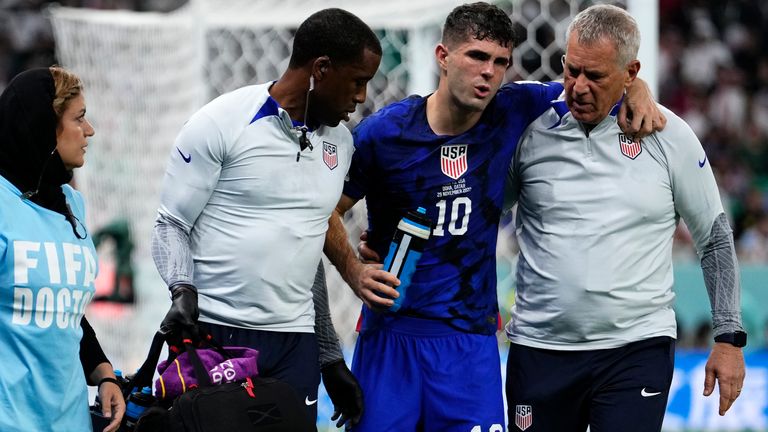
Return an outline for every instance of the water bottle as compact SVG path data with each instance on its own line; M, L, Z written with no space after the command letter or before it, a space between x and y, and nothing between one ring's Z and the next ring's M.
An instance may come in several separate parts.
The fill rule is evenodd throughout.
M146 410L148 408L154 404L156 400L151 391L151 387L145 387L140 391L132 392L127 401L125 416L125 430L130 431L134 430L139 418Z
M117 380L121 388L124 388L125 386L129 381L126 377L124 377L121 370L119 369L114 369L114 373Z
M387 255L384 261L383 269L392 273L397 276L401 283L396 289L400 295L388 310L395 312L399 310L405 298L407 289L410 284L416 265L422 254L425 243L430 237L432 222L427 216L424 208L420 207L415 211L409 211L403 219L399 222Z

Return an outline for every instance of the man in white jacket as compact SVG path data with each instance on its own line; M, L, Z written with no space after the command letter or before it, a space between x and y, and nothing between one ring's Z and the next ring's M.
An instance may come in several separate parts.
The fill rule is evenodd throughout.
M673 309L672 235L681 216L695 239L712 308L715 344L706 368L705 395L710 395L719 380L721 416L726 412L741 391L745 370L742 350L747 338L741 323L738 269L731 232L706 155L692 130L675 114L663 108L668 121L666 128L639 141L625 136L617 124L616 114L626 88L634 80L641 65L636 58L640 37L635 20L620 8L600 4L578 14L569 28L564 67L564 99L558 100L525 131L510 169L511 199L518 202L516 225L520 248L515 303L506 331L511 344L508 360L506 389L510 430L549 431L622 431L660 431L674 368L675 315Z
M294 387L314 424L320 374L343 422L350 418L354 424L362 411L361 389L345 364L329 317L327 297L323 278L313 285L320 261L329 217L339 199L354 150L351 133L341 123L366 99L366 84L375 74L381 58L381 46L374 32L354 14L333 7L311 15L297 28L289 66L279 80L241 88L218 97L196 112L180 131L171 154L163 184L159 213L153 236L153 259L170 290L174 302L161 327L171 334L194 325L198 317L204 329L226 345L246 346L259 350L258 367L260 375L280 379Z

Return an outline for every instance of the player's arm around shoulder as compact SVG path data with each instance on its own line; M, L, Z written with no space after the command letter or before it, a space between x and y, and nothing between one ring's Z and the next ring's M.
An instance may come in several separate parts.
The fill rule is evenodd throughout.
M395 298L400 294L391 287L399 285L399 280L392 274L382 270L382 264L366 264L360 260L349 242L347 232L343 224L343 216L357 201L346 195L342 195L341 199L330 217L328 230L324 246L324 252L356 295L370 308L385 308L391 306L394 302L389 298L380 297L382 295Z
M504 193L503 212L511 211L518 202L523 181L521 176L522 162L525 158L526 154L526 150L530 147L533 131L537 126L537 122L534 122L528 126L520 137L517 144L513 158L510 163L507 172L504 189Z
M655 132L661 131L665 128L667 121L664 112L659 104L658 105L654 99L649 87L645 81L638 77L634 79L627 89L624 100L620 107L617 120L619 126L627 136L638 138L643 138Z
M496 109L506 113L507 116L521 116L527 118L526 122L529 123L551 107L552 102L558 99L563 91L563 86L562 82L553 81L549 82L529 81L516 81L505 84L501 87L495 96L496 102Z

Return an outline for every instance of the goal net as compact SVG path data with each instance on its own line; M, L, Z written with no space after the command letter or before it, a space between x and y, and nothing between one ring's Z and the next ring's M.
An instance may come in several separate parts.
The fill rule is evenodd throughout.
M294 30L309 14L330 5L350 10L372 26L381 40L383 51L381 67L369 86L369 99L359 108L348 125L352 128L362 117L412 93L428 94L436 87L437 70L433 54L444 18L461 0L391 0L387 2L368 0L227 0L198 0L173 13L144 13L75 9L60 7L50 9L60 64L78 73L85 81L89 117L96 128L86 166L77 172L77 186L85 193L88 210L88 224L93 232L115 220L126 219L133 235L136 300L133 305L95 305L88 312L113 363L129 369L139 366L151 339L169 305L167 291L153 266L149 246L165 164L175 137L185 120L201 105L218 95L245 85L276 79L286 69ZM509 79L549 80L560 76L565 30L570 18L594 1L538 0L504 0L495 2L526 30L526 39L515 51ZM356 336L354 329L361 303L326 262L332 315L344 347L351 348ZM513 271L516 254L511 226L506 219L499 235L498 263L500 306L505 313L512 300ZM354 245L366 222L364 205L359 204L349 212L345 222ZM110 253L101 252L103 278L111 277Z

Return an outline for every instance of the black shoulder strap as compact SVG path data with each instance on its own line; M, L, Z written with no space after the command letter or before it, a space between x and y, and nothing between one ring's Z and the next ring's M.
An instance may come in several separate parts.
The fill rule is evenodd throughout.
M184 345L185 345L185 349L189 359L193 366L194 373L200 387L207 387L212 385L208 374L200 359L194 346L189 340L185 340Z
M144 387L151 386L155 368L157 365L165 342L165 338L163 334L158 331L154 336L146 359L138 371L131 380L127 383L123 389L123 395L126 401L134 388L138 388L139 390Z

